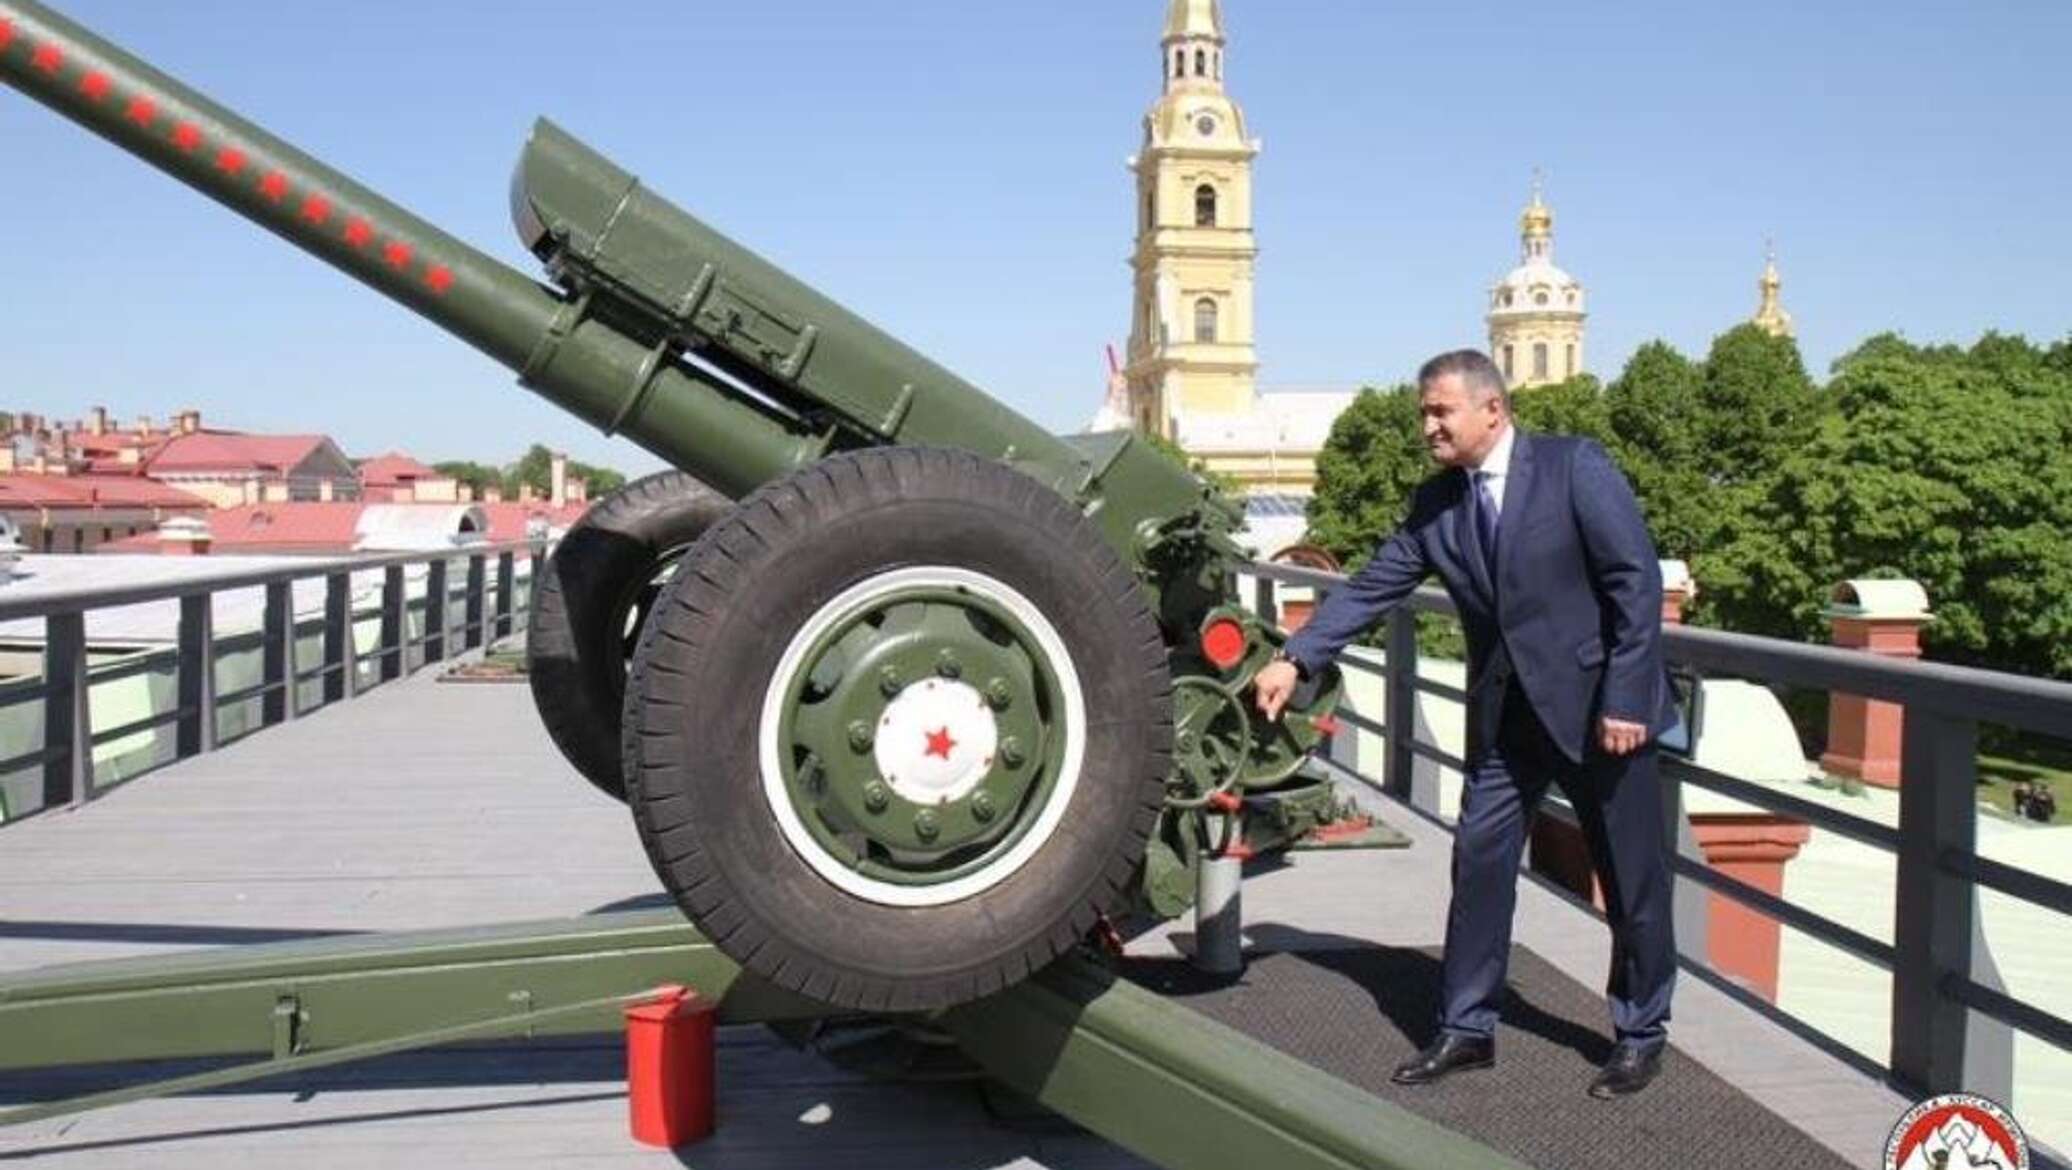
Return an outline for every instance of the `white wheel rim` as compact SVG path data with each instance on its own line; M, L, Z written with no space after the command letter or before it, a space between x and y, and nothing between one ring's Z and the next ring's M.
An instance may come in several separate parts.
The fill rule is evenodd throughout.
M758 731L758 758L763 794L779 829L794 853L828 883L859 899L895 907L937 906L966 899L996 886L1023 868L1055 835L1080 780L1085 748L1085 701L1074 663L1061 635L1038 607L1019 591L983 573L945 566L917 566L890 571L859 582L819 608L790 640L773 673L762 700ZM783 729L789 684L820 637L887 596L921 588L952 589L971 592L1012 615L1047 659L1060 692L1063 745L1057 777L1037 818L1006 851L977 869L949 881L918 886L886 882L857 873L817 842L795 809L785 783Z

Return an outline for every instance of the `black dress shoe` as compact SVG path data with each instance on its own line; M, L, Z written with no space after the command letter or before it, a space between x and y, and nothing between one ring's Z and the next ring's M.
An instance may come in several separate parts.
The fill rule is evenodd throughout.
M1622 1044L1617 1046L1589 1087L1590 1095L1604 1100L1636 1093L1647 1086L1659 1074L1662 1045L1645 1048Z
M1414 1085L1434 1082L1457 1070L1491 1068L1495 1061L1493 1038L1473 1037L1444 1033L1415 1057L1394 1069L1391 1079L1395 1084Z

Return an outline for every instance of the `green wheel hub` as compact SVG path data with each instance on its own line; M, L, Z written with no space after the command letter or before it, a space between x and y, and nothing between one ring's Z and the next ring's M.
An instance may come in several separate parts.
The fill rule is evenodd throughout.
M792 639L764 700L764 786L795 850L836 884L881 901L925 905L969 895L1012 873L1056 826L1083 752L1083 702L1060 636L1033 604L1006 584L963 569L913 568L891 571L854 586L818 611Z

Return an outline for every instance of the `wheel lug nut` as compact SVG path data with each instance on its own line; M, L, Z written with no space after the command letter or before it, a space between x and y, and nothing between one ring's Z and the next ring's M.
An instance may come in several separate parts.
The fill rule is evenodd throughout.
M884 785L878 781L874 780L867 783L863 790L863 797L866 808L872 812L883 812L889 804L890 794Z
M850 722L847 730L848 742L853 750L860 753L867 752L873 747L874 739L870 725L862 720Z
M952 651L945 649L939 653L935 668L936 672L942 677L952 679L958 678L962 672L961 665Z
M1012 699L1012 690L1005 679L995 678L989 682L985 693L987 702L996 710L1003 710L1010 706Z
M981 791L974 795L970 803L970 810L973 817L981 823L990 822L995 816L997 811L992 798L988 793Z
M923 809L915 815L914 826L916 834L922 841L933 841L939 834L940 829L937 816L933 810Z
M887 698L896 697L904 687L904 681L897 667L887 666L880 671L879 681L881 691Z
M1008 737L1001 742L999 746L1000 757L1009 768L1018 768L1025 762L1026 756L1025 750L1020 740L1015 737Z

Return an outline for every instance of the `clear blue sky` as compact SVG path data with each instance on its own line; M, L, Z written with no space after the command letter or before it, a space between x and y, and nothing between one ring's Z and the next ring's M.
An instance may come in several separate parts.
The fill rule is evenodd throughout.
M1226 0L1230 84L1265 146L1257 171L1262 381L1269 387L1397 382L1440 347L1483 343L1482 296L1516 258L1516 218L1537 163L1559 217L1557 258L1591 290L1590 367L1609 377L1641 341L1662 336L1691 354L1752 311L1764 237L1774 236L1809 364L1817 370L1872 331L1965 342L1989 327L2053 339L2072 329L2072 153L2063 148L2072 119L2072 4L2059 0L1685 4ZM1162 0L1061 0L1037 5L940 0L569 3L367 0L344 6L229 0L62 0L71 16L489 252L532 270L508 226L505 180L534 115L548 114L681 203L1054 429L1075 429L1099 403L1103 345L1126 334L1133 202L1125 166L1157 90ZM258 430L328 432L355 456L400 447L427 459L509 460L535 438L631 471L656 463L517 389L510 375L434 328L18 96L0 89L0 406L72 416L103 402L125 420L195 404L214 423Z

